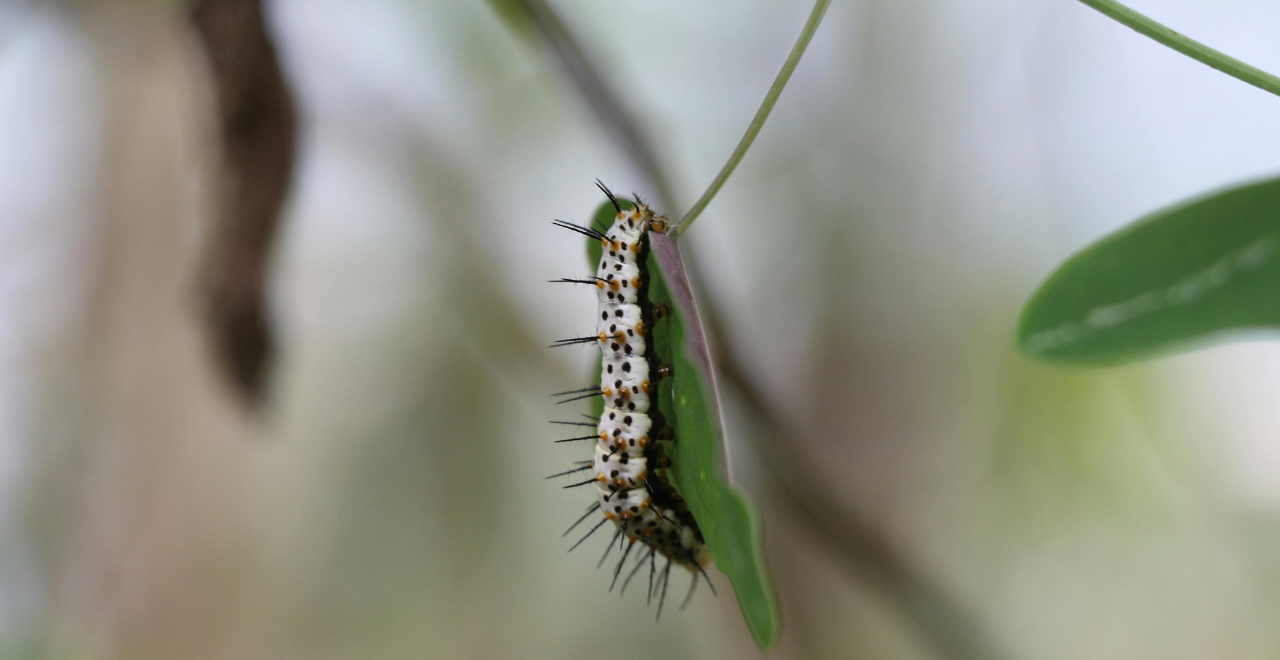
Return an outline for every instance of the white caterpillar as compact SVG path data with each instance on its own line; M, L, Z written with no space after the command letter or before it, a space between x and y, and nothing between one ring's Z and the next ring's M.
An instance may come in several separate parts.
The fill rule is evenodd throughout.
M634 546L643 548L622 589L647 561L650 566L650 598L659 591L659 616L672 564L682 566L694 574L686 605L711 558L696 522L667 476L670 459L659 440L671 438L670 430L657 410L657 380L671 375L669 366L651 367L653 323L669 313L665 305L652 305L647 296L649 279L646 264L650 231L665 231L670 223L637 198L633 208L625 210L608 189L597 182L617 210L613 225L605 232L556 220L556 224L601 241L603 249L594 279L557 281L595 284L598 294L597 335L557 341L557 346L596 342L603 353L600 386L562 393L571 401L600 395L604 397L604 410L595 424L564 422L560 423L596 427L594 459L562 475L590 470L594 477L568 487L595 484L597 501L574 527L598 510L605 516L574 548L609 520L618 527L608 549L625 540L625 550L614 572L614 585ZM669 560L660 572L654 566L656 555Z

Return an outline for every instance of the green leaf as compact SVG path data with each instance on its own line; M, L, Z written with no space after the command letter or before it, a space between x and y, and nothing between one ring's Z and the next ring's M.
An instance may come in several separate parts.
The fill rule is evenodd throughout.
M1186 347L1188 341L1227 330L1280 327L1280 179L1275 179L1226 190L1157 212L1091 246L1069 259L1041 285L1024 307L1017 334L1021 349L1042 358L1090 362L1113 362Z
M667 447L672 458L673 484L685 499L702 532L717 567L731 580L746 622L761 650L775 645L782 625L774 591L765 563L759 516L748 498L725 478L723 436L720 420L719 402L708 352L675 238L653 233L648 264L650 301L669 304L673 314L654 325L654 347L657 360L672 366L674 376L658 385L658 409L675 431L676 441ZM612 224L616 211L607 200L594 214L595 221L607 228ZM603 249L599 241L588 240L588 260L594 270ZM596 414L604 407L601 399L593 399ZM626 209L630 203L620 199Z

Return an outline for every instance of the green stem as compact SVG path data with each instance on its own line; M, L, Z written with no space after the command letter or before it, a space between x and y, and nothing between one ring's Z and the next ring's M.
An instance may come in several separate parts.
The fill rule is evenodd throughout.
M764 124L820 23L831 0L817 0L802 31L747 130L728 160L708 188L681 220L676 224L676 235L683 234L715 196L745 155Z
M1235 59L1183 35L1113 0L1079 0L1085 4L1124 25L1168 47L1222 72L1280 97L1280 78Z

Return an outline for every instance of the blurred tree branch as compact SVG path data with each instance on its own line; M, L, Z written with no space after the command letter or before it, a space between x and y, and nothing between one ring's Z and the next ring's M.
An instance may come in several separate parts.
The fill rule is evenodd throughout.
M765 428L770 441L757 443L783 505L851 571L878 588L895 607L916 625L941 657L963 660L999 660L1003 657L980 624L961 605L910 567L892 543L860 515L833 499L816 484L815 473L801 457L800 447L804 444L743 371L711 297L698 294L718 373L731 383ZM669 186L655 153L642 130L605 83L603 77L550 6L542 0L487 0L516 30L535 33L558 59L581 96L586 100L623 153L650 179L661 204L673 209ZM706 281L697 276L696 261L685 256L692 283Z
M710 296L702 296L706 325L719 374L738 391L747 408L765 429L755 437L754 446L762 456L780 503L842 562L847 570L878 588L895 607L912 620L940 656L960 660L997 660L1004 658L978 621L962 605L919 573L903 559L903 554L871 523L850 507L836 500L818 484L817 473L803 457L805 442L792 431L797 425L785 423L783 416L771 405L743 370Z
M190 14L206 51L216 86L224 163L215 228L204 266L203 284L215 354L238 390L252 405L262 402L266 379L276 346L266 307L264 290L280 216L292 177L297 136L294 103L263 16L260 0L201 0L194 5Z
M544 0L487 0L497 13L505 19L516 31L534 38L547 48L561 65L579 93L611 138L647 181L654 193L661 208L674 209L674 199L672 189L650 140L644 129L609 85L575 37L556 13Z

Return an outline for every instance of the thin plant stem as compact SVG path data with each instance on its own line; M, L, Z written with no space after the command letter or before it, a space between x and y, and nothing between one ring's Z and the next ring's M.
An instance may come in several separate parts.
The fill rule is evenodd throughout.
M688 229L715 196L745 155L759 133L804 53L823 18L831 0L817 0L796 42L742 138L728 160L707 189L692 207L676 225L675 234L679 235Z
M1079 0L1084 4L1161 44L1242 81L1280 97L1280 78L1222 53L1183 35L1114 0Z

